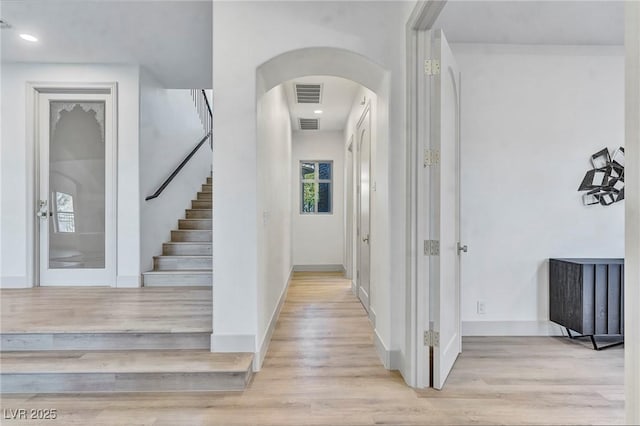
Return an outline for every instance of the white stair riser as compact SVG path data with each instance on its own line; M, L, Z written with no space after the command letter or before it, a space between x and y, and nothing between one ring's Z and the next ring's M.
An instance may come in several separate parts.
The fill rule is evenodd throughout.
M163 286L212 286L212 274L205 274L201 273L193 274L186 272L183 274L164 274L160 273L148 274L143 274L144 287Z
M200 200L212 200L212 192L198 192L197 195L197 199Z
M180 242L187 242L191 241L196 242L212 242L212 230L172 230L171 233L171 241Z
M163 246L163 255L212 255L212 244L204 244L200 243L188 244L178 244L165 243Z
M212 230L212 219L196 220L191 220L179 219L179 229L182 230L196 229L205 230Z
M212 270L212 257L200 257L178 256L174 256L168 257L160 256L154 258L154 270L158 271L167 270Z
M212 209L213 204L211 200L192 200L192 208L195 209Z

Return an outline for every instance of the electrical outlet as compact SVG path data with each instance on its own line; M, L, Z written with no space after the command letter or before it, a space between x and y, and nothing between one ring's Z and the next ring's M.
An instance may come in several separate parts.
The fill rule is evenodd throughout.
M486 314L486 302L482 300L478 300L477 303L477 314L482 315Z

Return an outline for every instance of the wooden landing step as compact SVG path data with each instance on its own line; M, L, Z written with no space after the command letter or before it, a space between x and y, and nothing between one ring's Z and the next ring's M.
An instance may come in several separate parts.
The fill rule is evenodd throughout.
M212 270L169 270L167 271L151 271L143 273L143 285L146 287L154 287L166 286L170 287L177 286L201 286L212 287L213 275Z
M243 391L252 376L253 353L212 353L207 350L136 350L134 351L40 351L4 352L0 354L0 363L2 370L0 376L0 393L10 393L147 392L202 391Z
M108 332L94 331L60 332L13 332L0 334L0 349L4 352L27 351L61 351L72 350L76 351L113 350L141 350L210 349L210 341L211 331L178 331L168 332L125 330L119 332L115 331Z

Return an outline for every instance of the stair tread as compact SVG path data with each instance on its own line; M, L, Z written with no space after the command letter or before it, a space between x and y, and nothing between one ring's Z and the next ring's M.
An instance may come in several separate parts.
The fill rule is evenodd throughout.
M0 353L0 360L3 374L74 373L195 373L218 372L225 373L246 372L250 370L253 357L252 353L213 353L208 350L196 349L188 350L180 349L176 350L68 351L29 351L7 352Z

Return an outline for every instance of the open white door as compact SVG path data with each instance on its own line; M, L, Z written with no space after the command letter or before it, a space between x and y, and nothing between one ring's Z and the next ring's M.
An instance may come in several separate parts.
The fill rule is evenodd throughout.
M432 377L434 389L442 388L461 350L460 287L460 255L467 247L461 248L460 241L460 73L454 57L442 30L433 31L432 45L431 126L430 146L433 152L439 153L439 161L431 172L431 190L430 229L431 239L440 243L430 258L430 293L432 330L435 337L433 344Z

